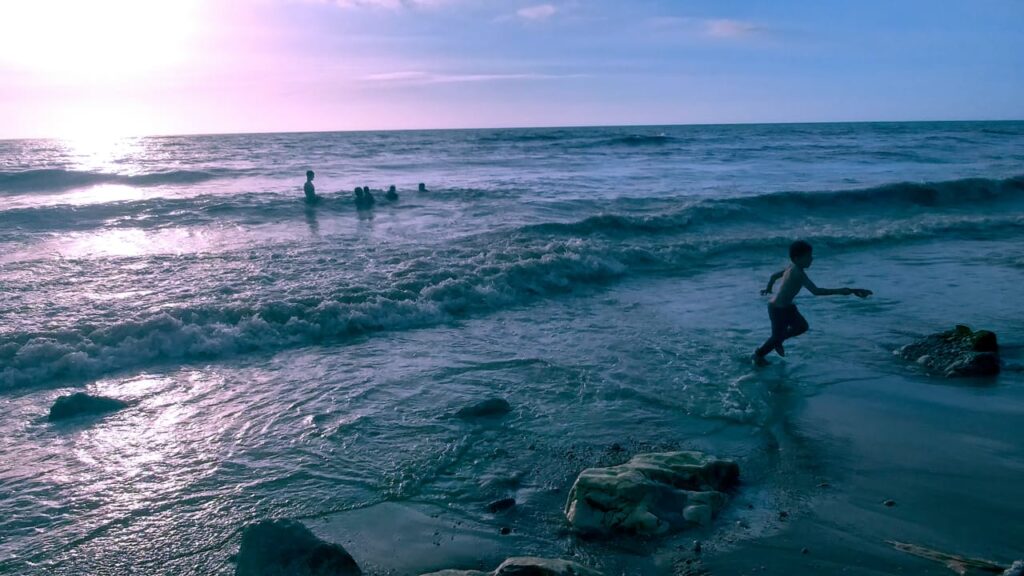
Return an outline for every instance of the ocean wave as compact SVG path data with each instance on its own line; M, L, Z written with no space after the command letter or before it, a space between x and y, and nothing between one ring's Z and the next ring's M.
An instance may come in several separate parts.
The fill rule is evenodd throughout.
M438 269L437 264L409 262L408 273L396 272L392 288L349 287L332 294L241 305L184 307L102 326L84 325L47 332L13 332L0 338L0 388L33 385L53 380L80 380L163 361L215 358L253 351L278 349L346 338L384 330L402 330L436 325L469 315L522 304L541 297L570 292L579 287L607 282L624 274L628 268L613 257L595 253L572 241L521 247L513 252L464 254L451 267Z
M733 254L781 253L792 237L741 228L731 234L714 236L697 235L644 244L624 243L615 240L570 238L560 240L514 232L496 241L490 237L438 254L428 249L422 255L402 258L399 267L389 272L385 282L337 287L341 282L329 283L326 292L297 298L171 307L106 324L84 323L41 332L16 328L0 337L0 389L86 379L163 362L187 362L343 340L382 331L397 331L442 325L463 318L484 315L565 294L580 294L624 278L649 274L688 273L706 266L709 260ZM942 238L1007 238L1024 233L1024 215L979 216L959 214L902 219L839 230L830 227L804 235L814 244L841 250Z
M18 171L0 171L0 193L53 192L59 192L76 188L105 184L119 184L139 186L152 186L182 184L191 184L238 175L238 171L222 169L213 169L204 171L188 170L175 170L129 175L90 171L69 170L53 168Z
M205 224L226 219L244 219L247 223L276 221L304 216L307 207L299 194L245 193L226 196L206 194L183 198L160 197L80 205L58 204L0 210L5 223L11 229L19 230L16 238L26 233L77 231L99 228L125 228L156 229L169 226L176 227ZM325 196L314 208L318 211L357 212L351 194L339 193ZM407 206L408 202L394 206Z
M539 233L581 235L599 234L610 235L675 233L702 224L785 218L797 216L848 217L860 208L879 218L885 218L888 211L901 208L960 208L967 205L980 205L979 212L991 210L991 202L1024 200L1024 175L1005 179L965 179L932 183L899 183L863 189L819 192L784 192L727 199L716 199L690 204L676 210L654 215L601 214L570 222L554 222L532 225L525 228Z
M973 178L936 182L915 183L911 182L896 183L863 189L815 192L784 192L752 197L742 200L747 206L759 208L846 208L856 205L867 206L874 210L905 206L956 206L1007 199L1015 200L1024 199L1024 175L1001 179Z
M595 143L600 146L640 146L661 145L673 142L675 138L663 133L657 134L634 134L612 138Z

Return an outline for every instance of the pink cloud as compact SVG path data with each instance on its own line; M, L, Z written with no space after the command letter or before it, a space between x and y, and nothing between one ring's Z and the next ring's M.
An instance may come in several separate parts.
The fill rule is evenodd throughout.
M750 22L728 19L712 19L704 21L704 33L708 36L715 38L732 39L746 37L761 31L761 27L755 24Z
M543 4L522 8L515 13L520 17L525 19L538 21L547 19L554 15L557 11L556 7L550 4Z

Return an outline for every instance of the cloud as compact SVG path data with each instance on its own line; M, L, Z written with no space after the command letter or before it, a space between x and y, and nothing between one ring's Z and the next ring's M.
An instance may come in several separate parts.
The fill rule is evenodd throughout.
M529 73L502 74L498 73L476 74L457 74L435 73L420 71L398 71L368 75L363 78L364 81L380 83L415 85L464 83L525 80L546 80L570 78L578 78L584 76L578 74L560 75Z
M750 22L728 19L710 19L704 21L704 34L713 38L733 39L747 37L762 31L762 27Z
M687 35L726 40L732 40L750 37L764 32L766 28L762 25L753 22L730 19L711 19L688 17L663 16L647 19L647 25L655 30L671 32L680 32Z
M426 8L431 8L441 6L446 4L450 4L455 0L313 0L322 3L330 3L344 9L375 8L380 9L394 10Z
M521 18L529 20L538 21L546 20L552 16L557 12L557 8L550 4L542 4L533 6L521 8L515 13Z

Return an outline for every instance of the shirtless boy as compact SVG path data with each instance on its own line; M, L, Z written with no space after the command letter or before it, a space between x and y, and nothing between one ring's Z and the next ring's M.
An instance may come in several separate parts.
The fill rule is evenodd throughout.
M795 296L805 287L815 296L837 295L854 295L864 299L872 294L870 290L846 287L833 289L817 287L806 274L806 269L810 267L813 260L812 247L809 243L799 240L792 243L789 249L791 263L787 268L772 275L765 290L760 291L762 295L771 294L776 280L783 279L779 291L768 304L768 311L772 329L771 337L753 353L752 362L758 366L767 365L766 355L774 349L781 357L785 355L783 344L784 340L797 336L807 331L808 323L800 313L794 303Z

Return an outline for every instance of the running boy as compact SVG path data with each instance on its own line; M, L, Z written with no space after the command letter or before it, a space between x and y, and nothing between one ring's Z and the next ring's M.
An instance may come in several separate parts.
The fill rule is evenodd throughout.
M873 293L869 290L858 288L844 288L830 289L817 287L806 274L805 270L810 267L813 260L812 247L809 243L799 240L792 243L789 249L791 263L787 268L772 275L765 290L760 291L762 295L770 295L776 281L782 277L782 283L779 291L768 304L768 311L772 330L771 337L759 348L755 351L752 360L755 365L762 366L768 364L765 356L774 349L781 357L785 355L783 341L806 332L809 325L792 301L804 286L815 296L836 295L854 295L864 299Z

